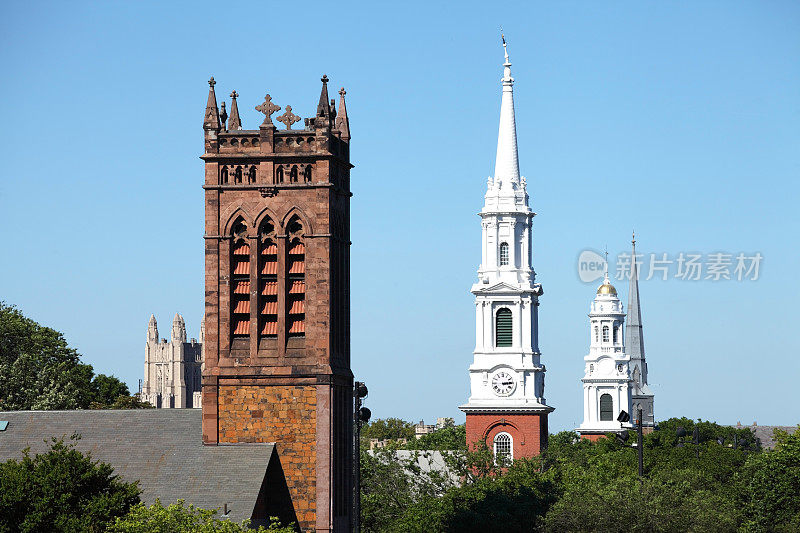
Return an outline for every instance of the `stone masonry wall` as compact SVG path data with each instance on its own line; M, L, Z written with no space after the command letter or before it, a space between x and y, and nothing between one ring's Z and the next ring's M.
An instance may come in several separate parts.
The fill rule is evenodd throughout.
M316 518L316 418L317 398L316 387L307 385L276 385L268 386L248 385L228 386L220 385L219 390L219 443L275 443L278 454L301 528L305 531L314 529Z

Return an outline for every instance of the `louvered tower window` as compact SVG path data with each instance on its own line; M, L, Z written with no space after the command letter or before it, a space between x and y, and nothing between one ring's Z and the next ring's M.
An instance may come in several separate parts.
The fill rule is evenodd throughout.
M602 394L600 398L600 421L613 421L613 402L612 398L610 394Z
M231 333L234 338L241 338L249 336L250 326L250 247L247 241L247 228L243 221L239 220L233 225L233 234L231 256Z
M259 301L259 333L260 337L276 338L278 334L278 251L276 234L274 225L267 219L262 223L259 233L260 249L259 292L260 296Z
M509 264L509 244L503 241L500 245L500 266L505 266Z
M615 344L618 343L619 333L620 327L616 324L614 325L613 334L613 341Z
M496 347L512 347L512 312L507 308L502 308L497 311L496 318Z
M504 462L513 460L513 440L510 434L503 432L497 434L494 439L494 454L496 462Z
M289 236L289 241L287 267L287 281L289 288L286 300L287 306L287 332L289 337L305 337L305 294L306 290L305 279L305 246L303 240L304 231L299 219L296 215L291 219L287 229Z
M602 328L602 341L605 342L609 342L609 327L605 324Z

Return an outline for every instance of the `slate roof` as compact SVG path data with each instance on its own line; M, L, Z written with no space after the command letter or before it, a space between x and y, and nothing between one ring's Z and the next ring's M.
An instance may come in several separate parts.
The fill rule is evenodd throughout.
M251 518L264 483L268 465L274 451L273 444L249 444L218 446L204 446L201 441L201 409L144 409L138 410L29 411L0 412L0 421L8 421L7 429L0 431L0 461L22 458L22 449L30 446L32 454L48 451L50 437L68 436L78 432L77 449L91 452L93 458L111 464L117 474L127 481L139 480L142 501L149 506L157 497L165 506L181 498L197 507L216 509L228 504L229 518L236 522Z
M760 426L754 423L752 426L744 426L739 423L735 426L730 427L743 428L748 428L761 443L762 448L767 449L773 449L775 446L775 441L773 435L774 430L777 429L793 434L798 428L798 426Z

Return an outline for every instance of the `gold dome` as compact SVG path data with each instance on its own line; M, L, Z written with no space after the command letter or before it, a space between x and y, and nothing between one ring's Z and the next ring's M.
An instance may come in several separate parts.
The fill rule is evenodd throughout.
M610 284L609 280L606 278L603 284L599 287L597 291L597 295L608 295L617 296L617 292L614 286Z

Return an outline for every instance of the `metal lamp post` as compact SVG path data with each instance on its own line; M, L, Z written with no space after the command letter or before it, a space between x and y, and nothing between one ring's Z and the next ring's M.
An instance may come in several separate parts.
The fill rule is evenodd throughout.
M360 533L360 434L361 428L364 423L368 422L371 416L371 411L367 408L362 406L362 401L368 394L368 389L364 383L356 381L354 384L354 406L353 417L354 429L353 433L354 437L353 442L353 474L354 478L353 489L353 532Z

